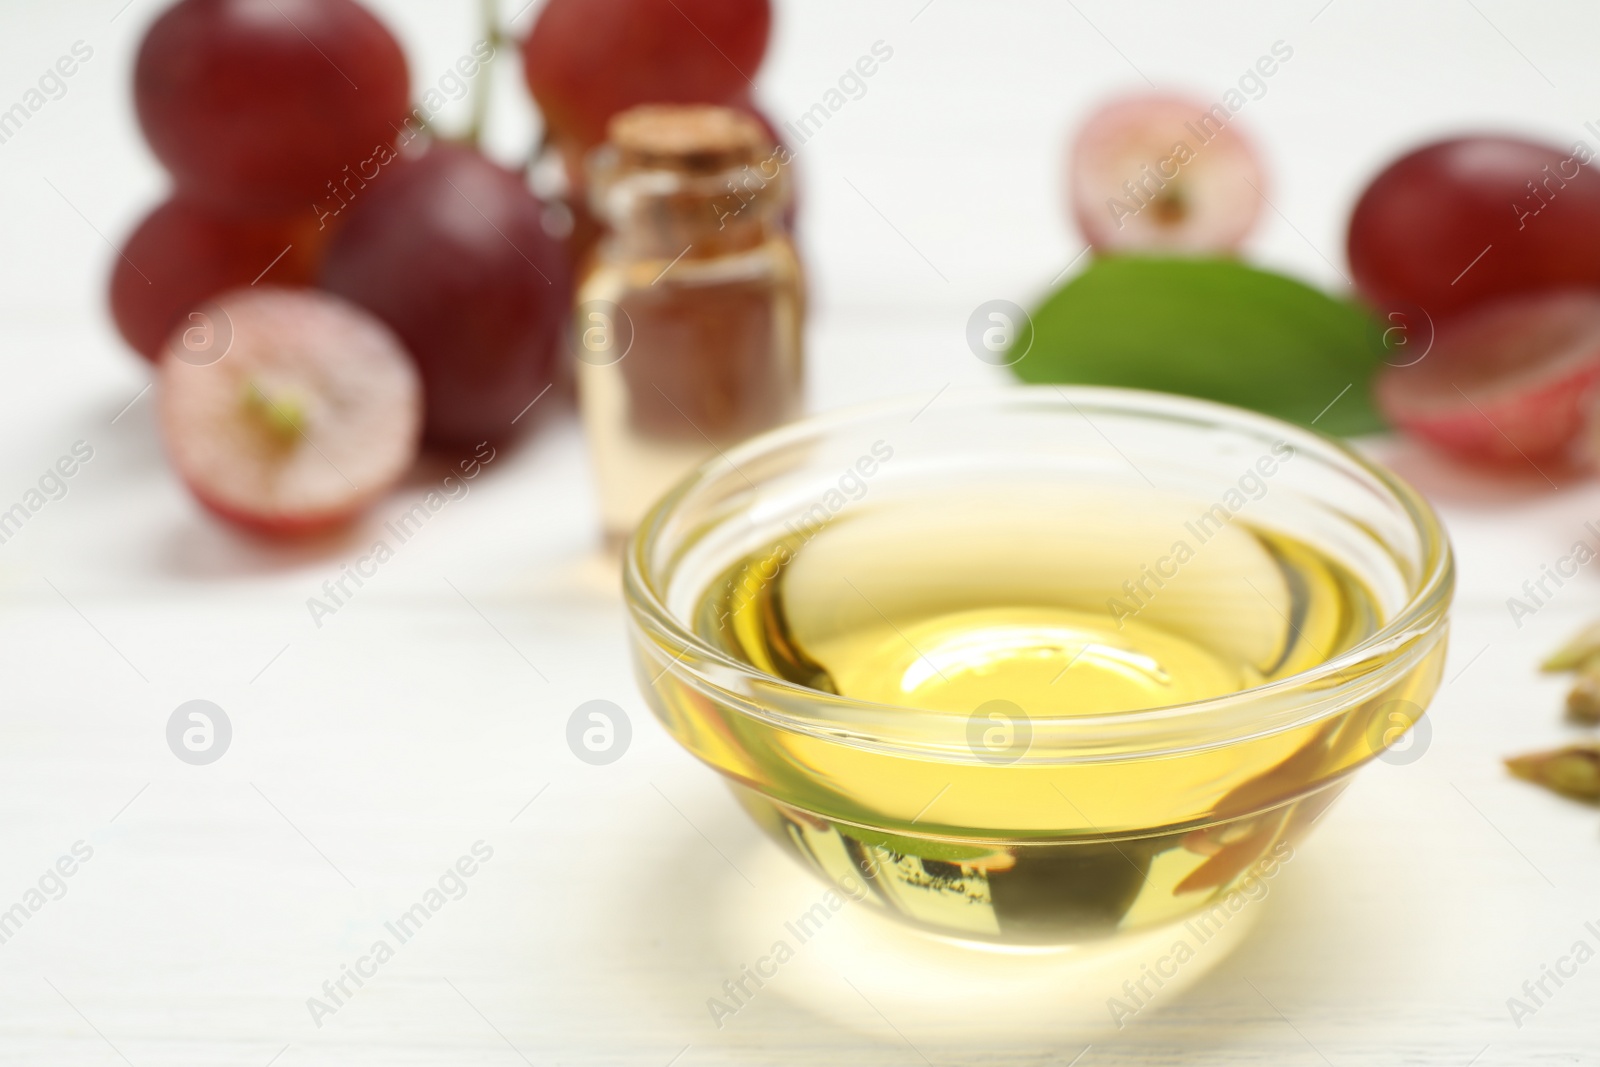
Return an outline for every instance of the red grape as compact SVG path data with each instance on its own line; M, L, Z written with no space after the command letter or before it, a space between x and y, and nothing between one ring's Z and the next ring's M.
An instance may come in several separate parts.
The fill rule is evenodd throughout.
M313 533L346 523L400 480L416 457L421 420L421 392L414 367L395 336L372 316L340 299L310 290L290 291L263 287L225 293L211 306L203 344L190 343L190 329L175 334L166 348L159 370L161 429L174 466L202 504L226 520L274 536Z
M347 222L331 241L321 275L324 287L372 311L399 335L419 367L426 395L426 439L436 445L474 444L508 435L519 416L554 379L572 291L563 246L542 227L543 206L518 176L468 148L439 143L418 159L395 162L396 172L352 205Z
M135 71L135 100L140 122L151 146L185 193L226 207L247 210L308 208L346 168L371 157L377 145L393 143L407 116L409 89L404 53L387 28L353 0L180 0L154 23L140 48Z
M607 122L613 115L641 103L727 103L747 90L765 54L771 25L770 0L548 0L523 44L525 76L553 138L587 149L604 140Z
M1582 164L1590 155L1507 137L1472 137L1433 143L1397 159L1373 180L1355 206L1348 233L1348 256L1356 286L1379 308L1415 304L1439 322L1495 297L1569 287L1600 287L1600 177Z
M310 285L314 279L324 238L310 212L282 217L232 217L179 196L163 203L144 219L128 239L114 265L110 289L113 316L122 335L139 353L153 360L182 317L201 302L224 291L256 282L281 286Z
M1517 465L1533 462L1565 462L1584 429L1600 386L1600 293L1560 291L1500 300L1455 319L1438 334L1429 352L1412 364L1386 367L1375 388L1379 405L1394 423L1449 453L1476 462Z

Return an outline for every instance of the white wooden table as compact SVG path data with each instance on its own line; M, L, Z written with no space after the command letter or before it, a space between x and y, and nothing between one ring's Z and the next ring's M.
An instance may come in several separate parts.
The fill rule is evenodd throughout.
M163 187L136 134L126 89L132 50L155 0L87 0L0 12L0 107L80 38L95 57L0 150L4 242L0 262L0 509L81 439L95 457L0 550L0 909L39 900L0 942L0 1064L627 1064L1000 1063L1543 1064L1600 1062L1600 960L1582 965L1518 1027L1506 1004L1583 939L1600 950L1600 814L1507 779L1499 756L1564 740L1560 684L1533 673L1540 655L1600 610L1595 574L1584 572L1519 629L1505 603L1600 518L1600 484L1476 480L1392 441L1374 446L1432 496L1446 517L1461 563L1452 657L1420 760L1369 768L1271 885L1234 952L1210 951L1123 1029L1104 1032L1106 988L1053 982L1049 957L962 964L899 942L847 908L719 1029L706 1008L821 892L760 841L713 775L678 750L647 716L626 665L615 579L593 555L595 516L578 428L561 414L442 511L338 614L315 627L304 602L368 544L367 530L330 552L247 544L200 515L159 457L143 365L120 348L102 307L110 248ZM963 344L966 315L984 299L1032 300L1082 247L1060 216L1061 133L1098 93L1150 79L1217 96L1279 38L1295 53L1246 114L1277 175L1257 257L1335 286L1348 198L1389 152L1442 126L1515 125L1570 142L1600 100L1591 50L1600 14L1571 3L1523 10L1508 0L1144 6L906 0L870 5L788 1L761 91L780 120L805 112L878 39L895 55L801 152L807 255L817 294L811 335L812 407L994 380ZM404 35L419 85L472 41L472 4L377 3ZM588 699L614 700L632 717L632 746L609 766L582 764L564 742L567 716ZM167 748L168 717L192 698L222 706L234 736L218 762L192 767ZM530 124L507 67L493 143L513 154ZM438 908L402 942L387 927L441 885ZM374 527L427 488L426 472L374 516Z

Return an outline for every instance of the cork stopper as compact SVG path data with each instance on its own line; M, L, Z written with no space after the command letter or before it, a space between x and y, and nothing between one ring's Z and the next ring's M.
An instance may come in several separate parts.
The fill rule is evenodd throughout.
M618 154L617 163L624 169L668 170L686 174L713 174L754 164L773 151L773 143L763 127L748 114L728 108L708 105L651 104L638 106L614 116L609 123L608 138Z

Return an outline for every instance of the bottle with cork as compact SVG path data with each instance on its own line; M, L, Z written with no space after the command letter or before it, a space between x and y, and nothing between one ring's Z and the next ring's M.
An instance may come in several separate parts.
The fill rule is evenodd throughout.
M796 417L802 400L803 276L783 216L790 197L787 153L752 116L729 108L695 105L644 105L619 114L610 123L607 142L590 155L588 185L594 212L607 229L580 273L574 320L580 403L597 479L607 543L620 546L655 499L689 470L739 440Z

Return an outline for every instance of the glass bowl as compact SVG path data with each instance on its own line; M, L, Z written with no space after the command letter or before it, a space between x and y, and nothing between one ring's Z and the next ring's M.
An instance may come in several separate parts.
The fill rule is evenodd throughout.
M1360 765L1385 753L1421 714L1440 681L1454 577L1449 544L1430 506L1395 475L1319 433L1227 406L1157 393L1099 388L1021 387L880 404L792 424L732 448L682 481L646 516L626 551L624 584L635 673L654 712L680 744L724 776L741 803L771 837L847 895L938 935L1008 945L1068 945L1177 921L1222 923L1241 890L1272 876Z

